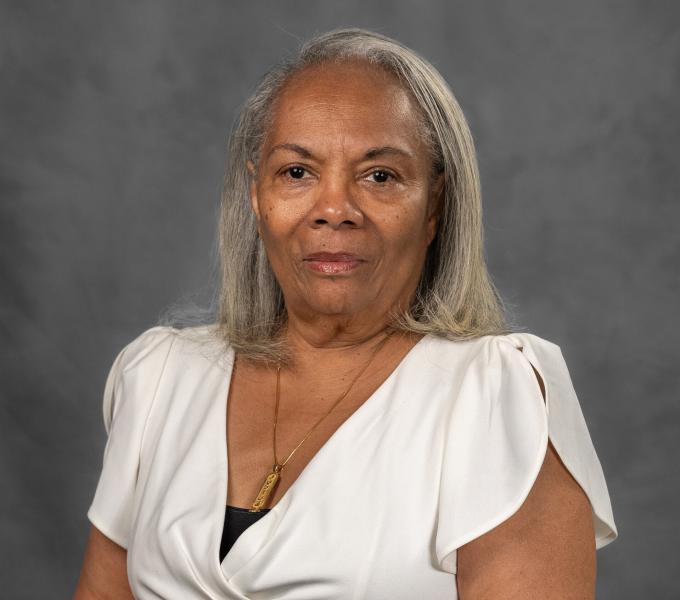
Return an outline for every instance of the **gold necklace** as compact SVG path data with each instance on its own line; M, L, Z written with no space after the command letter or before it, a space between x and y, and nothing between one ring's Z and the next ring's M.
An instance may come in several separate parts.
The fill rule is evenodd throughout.
M387 333L384 339L379 343L366 364L354 378L345 392L335 401L331 407L314 425L300 442L289 454L282 462L279 462L276 455L276 429L278 418L280 391L280 366L277 367L276 399L275 410L273 434L274 464L271 471L267 475L249 511L250 512L260 512L262 508L266 503L280 477L280 473L282 469L288 462L295 452L310 435L323 419L325 419L348 394L354 384L365 371L393 332Z

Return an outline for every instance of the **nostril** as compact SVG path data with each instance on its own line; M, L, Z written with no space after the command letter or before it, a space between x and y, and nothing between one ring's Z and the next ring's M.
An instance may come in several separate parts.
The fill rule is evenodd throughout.
M312 221L315 226L328 225L334 228L346 226L354 228L359 226L357 220L349 219L338 220L332 219L328 219L321 217L317 217Z

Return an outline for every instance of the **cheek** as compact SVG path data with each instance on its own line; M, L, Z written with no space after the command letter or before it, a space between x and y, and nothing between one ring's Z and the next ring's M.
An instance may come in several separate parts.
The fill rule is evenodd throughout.
M294 267L298 257L302 252L298 239L302 214L291 205L279 199L276 204L267 202L261 205L261 221L260 226L264 243L269 261L276 273L278 278L287 278Z
M261 225L267 232L272 241L277 241L291 234L298 226L303 216L299 204L279 199L271 200L266 199L261 205Z
M417 205L412 208L402 208L389 215L385 215L378 227L382 229L383 237L389 245L394 251L405 252L408 254L417 254L421 246L420 242L426 238L427 232L424 214Z

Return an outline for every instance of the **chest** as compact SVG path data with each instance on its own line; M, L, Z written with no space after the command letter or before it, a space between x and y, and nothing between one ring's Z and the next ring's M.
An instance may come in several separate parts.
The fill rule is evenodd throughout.
M386 379L385 369L390 365L383 365L348 389L347 377L321 378L318 373L299 374L295 379L284 379L280 388L278 414L276 410L276 371L268 371L236 361L231 377L226 413L226 441L228 456L228 478L227 505L249 508L258 493L266 476L276 461L284 466L264 508L270 508L278 502L334 434L372 395ZM276 435L274 439L274 424L276 420Z
M128 554L128 571L135 597L278 598L411 598L417 595L433 599L455 599L455 577L437 568L433 554L442 448L441 409L449 394L413 359L387 380L375 381L357 394L332 418L302 445L287 465L296 469L274 499L272 510L242 533L221 564L218 557L223 525L225 500L231 485L232 461L236 490L239 476L245 488L258 488L271 462L272 422L275 397L275 379L269 378L257 386L210 367L182 371L182 377L161 382L157 400L147 425L135 512L137 517ZM291 433L276 439L283 454L294 447L324 410L304 412L297 406L288 410L281 403L281 432L288 423ZM247 507L253 497L245 493L232 504ZM256 474L248 476L248 456L258 465ZM180 363L176 364L168 362L169 372L180 372Z

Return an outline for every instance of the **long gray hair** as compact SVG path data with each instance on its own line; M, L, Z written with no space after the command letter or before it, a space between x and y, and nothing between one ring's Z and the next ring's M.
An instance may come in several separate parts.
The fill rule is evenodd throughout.
M258 166L261 148L273 119L272 108L281 90L291 76L310 66L329 61L362 60L393 73L412 96L419 111L423 139L431 153L433 174L444 172L444 198L436 235L429 246L419 284L410 307L406 311L392 313L389 329L456 339L465 339L512 332L505 306L488 273L485 258L479 173L473 140L463 112L445 80L433 66L415 52L389 37L360 28L344 28L323 33L304 43L294 57L285 59L267 72L243 107L231 132L219 221L219 283L213 297L213 308L208 320L217 336L247 359L287 363L291 359L282 333L288 318L282 291L271 268L261 239L258 235L256 218L250 205L248 159Z

